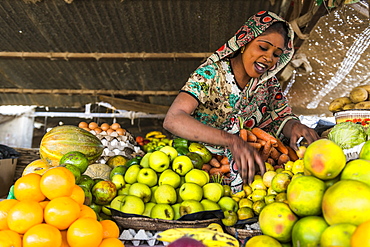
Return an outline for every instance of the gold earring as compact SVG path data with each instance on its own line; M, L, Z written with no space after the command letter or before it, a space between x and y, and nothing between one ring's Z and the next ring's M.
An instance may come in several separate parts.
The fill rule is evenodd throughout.
M245 49L245 46L241 47L241 53L244 53Z

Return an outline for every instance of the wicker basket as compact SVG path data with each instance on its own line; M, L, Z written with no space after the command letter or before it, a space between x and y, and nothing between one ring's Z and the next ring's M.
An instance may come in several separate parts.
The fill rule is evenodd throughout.
M227 232L231 235L238 239L239 241L243 242L254 236L261 235L262 235L262 232L259 230L255 230L241 229L233 227L226 226L225 228L226 232Z

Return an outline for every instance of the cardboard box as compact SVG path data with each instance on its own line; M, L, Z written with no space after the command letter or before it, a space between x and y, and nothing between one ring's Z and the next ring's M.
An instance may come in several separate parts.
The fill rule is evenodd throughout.
M0 159L0 197L5 197L8 195L10 187L13 185L14 176L16 168L17 161L18 159L16 158L14 159Z

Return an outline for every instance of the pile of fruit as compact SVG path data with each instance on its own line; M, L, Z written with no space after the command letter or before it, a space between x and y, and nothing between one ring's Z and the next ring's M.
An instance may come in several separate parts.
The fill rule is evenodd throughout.
M282 201L278 200L268 204L262 209L258 217L261 230L264 235L254 237L247 241L246 246L267 246L271 247L278 246L349 246L353 247L362 246L370 246L369 236L370 232L370 161L368 153L370 142L366 142L359 158L348 162L342 148L332 141L327 139L320 139L309 145L305 151L303 157L299 161L303 166L303 171L292 175L287 171L292 164L286 163L285 168L276 174L271 180L272 184L276 176L284 173L291 176L284 179L288 183L284 185L286 198Z
M120 233L119 228L115 222L111 220L103 220L99 221L95 212L89 207L84 204L85 196L83 189L79 186L75 184L75 177L71 171L64 167L59 166L48 169L43 175L35 173L29 173L19 178L15 183L13 187L14 199L7 199L0 202L0 246L65 246L125 246L118 238Z
M333 100L329 105L329 111L333 112L333 113L344 110L359 109L370 109L370 85L364 85L353 88L350 92L350 93L348 97L340 97Z

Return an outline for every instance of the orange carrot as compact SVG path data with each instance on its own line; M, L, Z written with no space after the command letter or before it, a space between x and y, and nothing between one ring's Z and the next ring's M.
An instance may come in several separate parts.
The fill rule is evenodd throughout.
M271 150L272 146L272 144L270 140L268 140L265 145L262 149L261 153L261 157L263 161L266 161L267 159L270 155Z
M229 161L227 157L225 156L224 155L220 162L222 166L223 165L229 165Z
M281 154L275 147L271 147L270 157L275 160L277 161L279 157Z
M245 141L247 141L248 140L247 135L247 130L245 129L241 129L240 128L239 133L240 138L244 140Z
M216 157L211 157L213 158L209 161L209 165L213 167L217 168L221 167L221 163L218 161Z
M267 145L266 144L266 141L262 139L257 139L257 143L259 143L263 146Z
M250 130L246 130L247 134L247 138L248 142L256 142L257 140L257 136L253 134Z
M277 148L280 152L284 154L288 154L288 150L287 148L279 138L276 138L277 142Z
M278 165L282 165L286 163L290 160L289 156L286 154L281 154L278 160Z
M203 163L202 170L209 172L212 167L210 167L212 166L207 163L205 163L204 165Z
M299 158L295 150L293 150L290 146L286 146L286 147L288 150L288 155L291 161L295 161L299 159Z
M216 159L220 162L224 156L223 155L213 154L214 157L216 157Z
M258 150L263 146L259 143L257 142L256 142L249 142L247 143Z
M266 141L270 140L272 145L275 145L277 142L276 138L270 134L260 128L257 127L253 127L255 128L251 128L253 129L251 130L253 134L254 134L259 138Z
M214 167L210 169L209 174L211 175L222 174L220 175L230 172L230 166L228 165L222 165L222 166L218 168Z
M269 157L266 162L272 165L273 166L274 166L276 162L275 161L273 158Z

